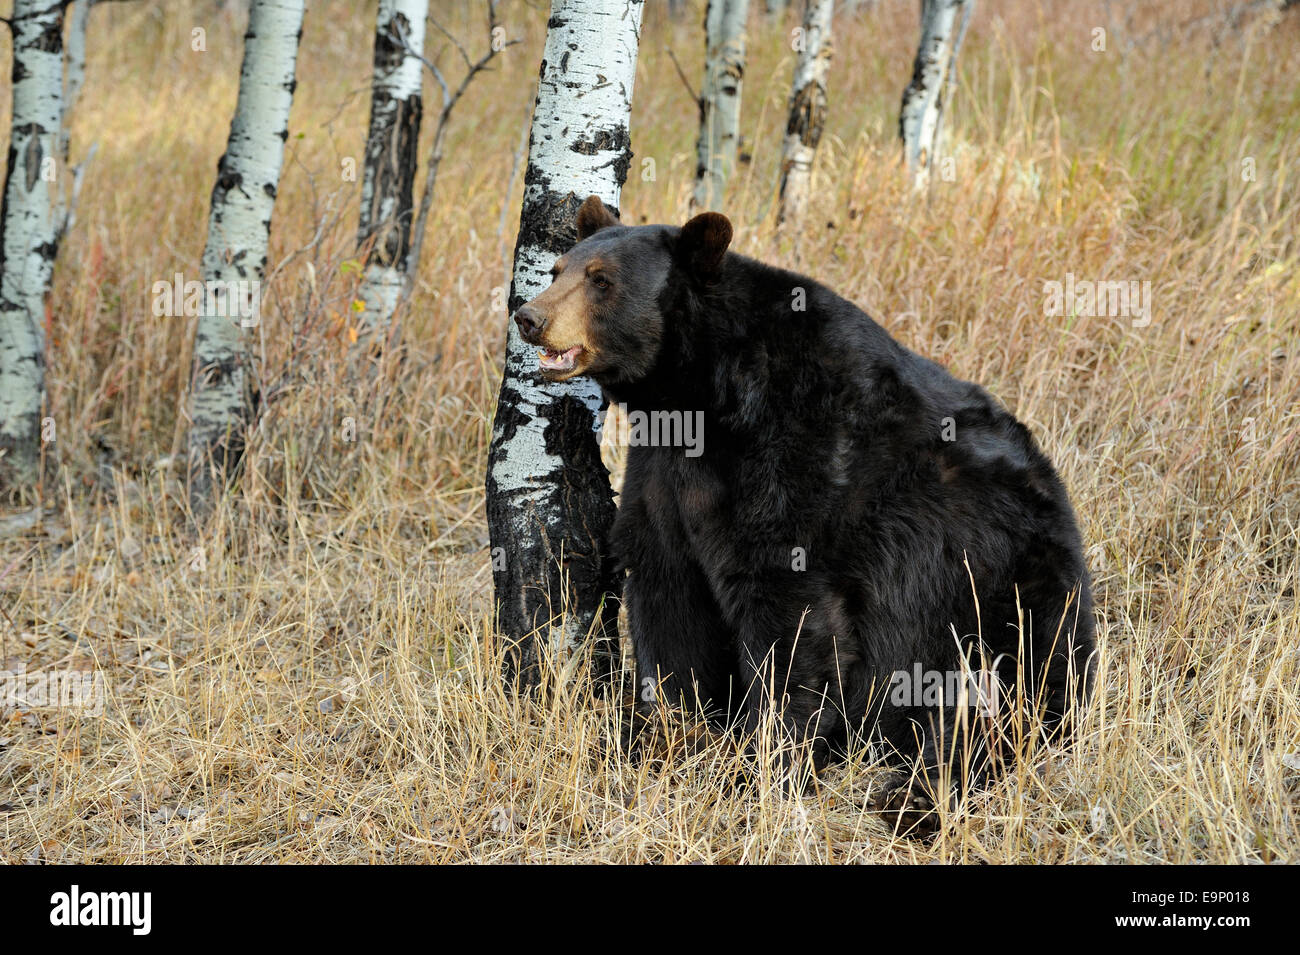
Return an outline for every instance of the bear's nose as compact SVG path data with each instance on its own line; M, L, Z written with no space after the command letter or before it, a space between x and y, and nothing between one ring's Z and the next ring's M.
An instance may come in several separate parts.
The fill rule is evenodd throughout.
M534 337L540 334L545 323L544 319L528 305L522 305L516 313L515 320L525 341L533 343Z

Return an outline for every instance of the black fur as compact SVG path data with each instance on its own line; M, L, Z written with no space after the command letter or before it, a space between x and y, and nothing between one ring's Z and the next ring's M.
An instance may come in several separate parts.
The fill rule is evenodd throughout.
M613 268L613 288L592 307L593 373L611 399L633 410L703 411L704 454L691 458L679 447L632 447L614 531L614 549L628 573L625 592L640 691L649 677L671 701L699 706L753 729L774 698L753 685L775 686L781 725L820 759L871 731L932 770L943 761L938 740L960 736L961 706L897 706L889 700L893 673L961 670L961 653L996 661L1005 704L1021 677L1049 730L1060 726L1072 700L1086 696L1093 641L1092 605L1080 538L1064 486L1024 426L981 389L904 348L861 310L811 279L706 245L729 242L731 229L688 227L603 227L568 253L575 263L596 256Z

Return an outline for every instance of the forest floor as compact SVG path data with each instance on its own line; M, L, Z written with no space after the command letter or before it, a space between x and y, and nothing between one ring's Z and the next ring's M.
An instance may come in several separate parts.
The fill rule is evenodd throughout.
M243 24L210 1L142 2L94 9L87 82L73 125L73 159L98 144L55 275L47 383L56 432L42 510L0 513L0 670L84 673L103 694L103 709L0 707L0 861L1300 862L1300 246L1300 14L1227 26L1222 3L1107 4L1101 0L1012 0L980 5L961 56L960 85L947 110L956 161L923 201L909 196L898 167L897 110L916 42L916 2L886 0L836 24L828 130L818 154L814 206L802 227L777 229L773 205L792 62L789 23L753 18L744 93L745 153L727 207L739 251L810 274L865 308L905 344L988 388L1028 425L1059 468L1076 504L1096 585L1100 684L1072 748L1047 750L949 813L933 840L902 838L865 803L885 770L863 753L829 769L800 797L767 776L738 788L739 757L722 741L635 765L609 745L618 713L572 687L531 703L509 697L497 683L482 481L504 345L504 294L522 190L522 148L545 30L545 4L502 3L507 35L523 39L471 88L453 121L414 297L401 315L402 341L363 388L346 375L357 282L355 180L366 126L373 12L308 11L285 169L275 213L265 316L255 336L265 409L239 484L200 533L187 520L176 463L193 325L152 313L153 284L197 276L212 182L235 100ZM646 13L632 123L634 160L622 203L626 222L684 221L694 165L696 110L668 51L693 79L701 72L700 10L674 23L653 3ZM1134 281L1143 312L1051 315L1047 282ZM487 42L480 5L453 2L441 22L476 54Z

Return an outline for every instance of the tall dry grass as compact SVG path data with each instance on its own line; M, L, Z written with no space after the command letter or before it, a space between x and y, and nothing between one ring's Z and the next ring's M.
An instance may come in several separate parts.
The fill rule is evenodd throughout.
M497 686L481 484L507 318L500 310L522 186L516 167L544 33L545 3L504 3L503 22L523 41L469 92L451 134L415 295L401 317L405 350L362 389L343 373L355 292L356 185L341 178L342 159L360 156L366 118L372 13L366 3L316 2L308 13L286 165L273 227L269 303L257 340L265 412L241 483L201 535L188 530L175 470L192 327L150 312L152 283L197 274L212 181L234 104L243 23L211 2L141 2L94 11L87 87L74 124L74 156L100 142L56 273L48 380L58 463L40 526L0 539L0 660L9 668L100 671L108 693L102 717L55 709L0 709L0 859L57 861L712 861L1238 862L1300 860L1300 607L1300 449L1300 282L1297 278L1300 14L1221 30L1223 2L1144 3L1128 13L1100 0L1013 0L981 5L962 57L960 87L949 114L958 166L923 202L907 195L896 167L896 113L916 34L914 2L886 0L837 25L829 130L818 158L816 207L802 228L775 231L773 200L791 66L787 25L754 18L743 117L747 153L728 205L740 251L809 272L872 312L905 344L986 385L1029 425L1060 468L1076 502L1097 586L1101 685L1073 748L1048 751L961 806L931 843L900 838L863 804L883 769L859 754L796 799L770 779L737 788L738 759L721 743L634 766L609 747L618 714L571 686L542 704L514 701ZM633 123L635 159L623 203L626 222L680 221L690 193L696 114L666 50L699 75L698 10L676 24L655 4L646 14ZM1045 317L1043 283L1067 277L1151 282L1152 319ZM438 3L444 27L482 43L476 3ZM207 29L207 53L190 51L193 27ZM1107 29L1107 51L1091 50L1096 27Z

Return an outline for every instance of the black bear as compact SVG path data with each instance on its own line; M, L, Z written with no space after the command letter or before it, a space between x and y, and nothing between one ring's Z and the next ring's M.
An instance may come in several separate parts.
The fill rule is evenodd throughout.
M579 207L576 245L554 264L552 285L515 314L522 337L538 348L541 371L553 381L588 374L656 436L695 422L691 441L632 440L613 536L613 551L627 571L625 594L638 684L752 731L767 717L821 761L854 740L881 739L933 772L973 739L969 730L1010 709L1031 714L1040 734L1062 730L1071 706L1088 694L1094 629L1089 581L1074 515L1062 482L1025 427L984 391L903 347L860 309L811 279L728 251L733 229L724 215L705 212L682 226L623 226L594 195Z

